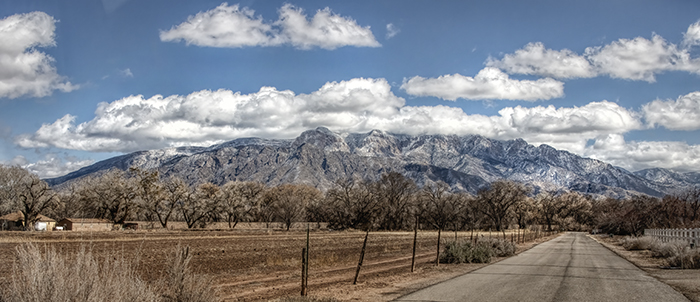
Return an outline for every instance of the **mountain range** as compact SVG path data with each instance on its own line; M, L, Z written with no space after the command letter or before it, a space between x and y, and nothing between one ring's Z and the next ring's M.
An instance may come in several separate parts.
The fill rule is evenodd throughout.
M191 184L206 182L221 184L235 180L256 180L272 186L284 183L304 183L324 190L330 188L337 179L351 177L375 180L388 171L396 171L414 180L419 185L443 180L454 189L475 193L490 182L506 179L528 184L537 190L572 190L587 194L620 198L642 193L653 196L661 196L674 193L687 187L700 185L700 172L681 173L659 168L631 172L595 159L586 158L545 145L534 146L521 139L504 141L491 139L476 135L463 136L449 135L403 135L374 130L368 133L335 133L322 127L304 132L294 139L243 138L208 147L178 147L136 152L104 160L61 177L45 180L52 185L58 185L84 176L113 168L126 169L133 166L148 169L157 169L163 176L178 175Z

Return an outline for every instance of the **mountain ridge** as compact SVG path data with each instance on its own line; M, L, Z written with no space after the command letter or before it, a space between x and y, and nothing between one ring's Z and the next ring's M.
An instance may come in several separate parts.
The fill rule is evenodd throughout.
M661 196L682 188L700 184L700 173L680 173L658 168L639 171L634 173L598 160L583 157L545 145L534 146L521 139L503 141L490 139L477 135L416 135L394 134L374 129L367 133L336 133L320 127L304 132L294 139L241 138L208 147L183 147L134 152L105 160L60 177L46 180L53 186L111 168L127 169L132 166L149 169L158 169L163 176L179 175L192 184L206 181L219 184L234 180L255 180L271 185L286 183L303 183L323 189L329 189L336 179L351 177L375 180L384 172L394 171L404 174L420 185L443 180L454 189L474 193L480 188L495 180L508 179L532 185L537 190L575 190L583 193L620 198L640 193L655 196Z

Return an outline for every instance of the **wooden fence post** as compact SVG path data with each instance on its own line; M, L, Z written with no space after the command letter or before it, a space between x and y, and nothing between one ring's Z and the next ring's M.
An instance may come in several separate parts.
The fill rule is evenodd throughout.
M365 236L362 249L361 252L360 257L357 268L355 276L353 281L353 285L356 285L360 270L362 266L366 248L369 233L369 229L368 229Z
M307 280L308 280L306 275L307 273L307 264L308 266L307 259L307 252L306 248L302 248L302 263L301 284L301 296L307 296Z
M419 223L418 216L416 216L416 222L414 228L414 236L412 253L411 272L414 272L415 270L415 257L416 253L417 237L417 231Z

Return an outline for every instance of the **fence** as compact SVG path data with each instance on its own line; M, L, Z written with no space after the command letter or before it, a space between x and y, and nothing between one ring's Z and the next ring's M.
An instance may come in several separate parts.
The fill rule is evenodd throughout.
M680 241L685 241L694 246L698 246L698 243L700 243L700 228L693 229L645 229L644 234L646 236L650 236L658 238L663 242Z

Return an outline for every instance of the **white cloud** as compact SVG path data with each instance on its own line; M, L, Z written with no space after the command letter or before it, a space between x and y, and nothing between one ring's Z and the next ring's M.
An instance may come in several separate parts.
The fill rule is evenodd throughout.
M399 32L400 34L400 29L393 24L391 23L390 23L386 25L387 34L386 32L386 39L388 39L392 38L398 34Z
M582 155L598 159L626 169L632 171L657 167L671 169L681 172L700 171L700 145L689 145L685 142L665 141L634 141L626 142L624 138L621 134L610 134L597 138L592 146L588 147Z
M240 9L238 5L229 6L226 2L221 5L211 10L188 17L187 21L173 27L169 30L160 32L160 41L173 42L184 41L188 44L200 46L237 48L241 47L290 45L300 49L310 49L314 47L318 47L331 50L342 46L371 47L377 47L381 46L376 40L369 27L362 27L353 19L335 14L328 8L317 11L309 22L302 9L286 4L279 9L279 19L274 22L265 22L261 16L255 16L254 11L246 7Z
M610 77L631 80L643 80L649 82L655 82L655 74L667 71L686 71L694 73L700 73L700 59L691 59L688 51L684 49L679 49L676 45L667 43L663 38L657 35L653 35L651 40L639 37L632 39L621 39L602 47L588 47L584 54L600 73L609 75Z
M545 48L541 42L527 44L523 49L517 50L512 54L506 54L500 59L488 58L486 65L502 69L511 74L524 74L544 76L562 79L587 78L604 75L614 78L629 80L641 80L649 82L655 82L655 75L669 71L682 71L700 74L700 59L691 57L689 49L668 42L658 35L653 34L651 40L641 37L630 39L620 39L603 46L585 48L583 56L565 48L559 51ZM687 46L700 44L700 21L689 26L681 45Z
M700 147L680 142L625 142L623 135L629 131L643 128L639 114L609 101L592 102L580 107L520 106L502 108L497 115L466 114L461 108L443 106L405 106L405 100L393 94L389 83L383 79L357 79L339 82L330 82L310 94L298 94L292 91L263 86L258 92L247 94L225 90L194 92L188 95L156 96L148 98L132 96L99 105L92 120L76 124L76 117L67 115L50 124L45 124L35 133L21 135L15 138L16 145L27 148L55 148L107 152L125 152L174 146L193 145L206 146L241 137L294 138L307 129L323 126L339 132L366 132L373 129L414 135L431 134L482 135L486 137L503 140L521 138L534 145L546 144L584 156L597 158L631 170L653 167L663 167L681 171L700 170ZM54 160L47 159L44 166L56 166ZM87 163L76 160L68 160L78 166ZM60 172L40 172L44 175L58 175ZM588 140L595 140L595 144L587 146ZM696 97L692 94L680 98Z
M41 178L51 178L58 177L92 164L95 162L89 159L85 160L81 160L71 156L66 156L62 159L58 154L51 153L46 155L43 159L35 162L31 162L21 155L15 157L10 161L3 164L17 165L28 170L28 171L37 175Z
M134 76L130 68L127 68L123 70L119 70L119 74L120 74L124 77L133 78Z
M291 91L280 91L271 87L263 87L257 93L245 94L228 90L198 91L185 96L175 95L165 97L158 95L148 98L132 96L108 103L100 103L92 120L77 124L75 116L67 115L50 124L44 124L34 134L24 134L15 138L15 144L25 148L54 148L107 152L126 152L172 146L193 145L205 146L241 137L291 138L308 129L320 126L343 132L363 132L376 129L409 134L476 134L499 139L523 138L534 144L548 144L575 152L582 152L588 140L608 133L621 133L641 127L636 115L610 101L594 102L581 107L561 108L539 106L530 108L520 106L503 108L496 116L468 115L459 108L443 106L405 106L405 100L392 94L390 83L383 79L360 79L332 82L309 94L296 94Z
M698 45L700 45L700 21L696 21L698 22L691 24L684 35L684 39L683 40L682 45L686 47Z
M67 92L77 89L79 87L65 80L62 76L58 75L53 65L54 59L41 51L36 50L37 47L51 47L57 45L54 39L55 31L55 19L44 12L32 12L30 13L13 15L0 20L0 71L0 98L15 98L23 96L38 97L50 96L56 90Z
M285 4L280 10L280 17L276 24L280 26L282 37L295 47L302 49L309 49L315 47L319 47L331 50L340 47L346 46L369 47L377 47L381 46L372 33L369 26L363 27L359 26L355 20L335 14L328 7L322 10L318 10L312 19L308 21L302 9L293 6L289 4Z
M514 54L506 54L502 59L498 60L490 57L485 64L488 66L499 68L510 74L523 74L543 76L563 79L578 78L588 78L596 76L596 73L588 60L570 50L566 49L559 51L546 49L541 42L527 44L523 49L516 50Z
M119 151L124 152L182 145L208 145L240 137L258 136L274 138L291 138L310 128L321 126L348 131L365 130L364 125L368 117L387 118L397 114L405 100L394 95L388 82L383 79L360 79L328 83L311 94L296 94L291 91L280 91L271 87L262 87L258 93L246 94L224 90L211 91L207 90L195 92L185 96L175 95L165 97L157 95L147 99L142 96L131 96L109 103L100 103L92 120L77 125L75 116L67 115L51 124L45 124L33 134L15 137L15 143L24 148L43 148L54 147L68 149L94 151Z
M662 126L671 130L696 130L700 129L700 91L696 91L679 97L675 100L655 100L642 106L642 111L646 121L651 127Z
M496 68L486 67L479 72L475 77L469 77L458 74L441 76L437 78L425 78L418 76L405 80L401 87L406 93L417 96L431 96L454 101L459 98L469 100L488 100L499 99L532 101L553 99L564 96L563 83L550 78L540 79L535 81L510 79L507 74Z

